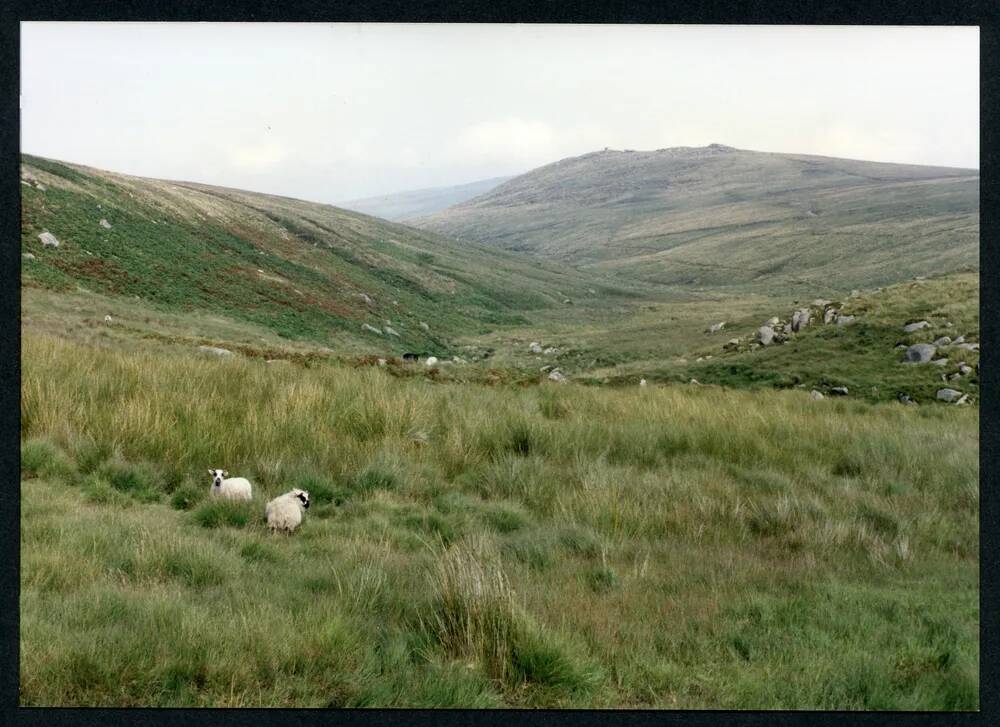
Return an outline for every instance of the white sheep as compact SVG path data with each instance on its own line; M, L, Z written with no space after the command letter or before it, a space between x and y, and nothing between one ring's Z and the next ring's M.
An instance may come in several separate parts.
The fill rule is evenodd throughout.
M104 316L104 321L106 324L110 324L113 322L110 314Z
M248 501L252 499L252 489L251 484L247 479L239 477L229 478L228 471L217 469L209 469L208 471L213 480L210 492L212 496L236 500L243 500Z
M309 492L299 489L294 489L267 502L265 510L268 526L273 530L291 531L298 527L302 520L303 511L309 507Z

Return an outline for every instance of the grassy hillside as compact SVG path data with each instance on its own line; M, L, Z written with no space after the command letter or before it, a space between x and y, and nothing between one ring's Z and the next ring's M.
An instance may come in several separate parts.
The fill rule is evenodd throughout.
M565 295L582 296L595 285L595 278L561 267L530 262L488 247L469 245L325 205L197 184L137 178L26 156L22 164L22 264L23 284L58 291L88 290L126 302L139 300L165 311L210 313L266 327L289 340L307 339L342 349L447 352L455 334L489 330L497 325L528 322L531 311L562 304ZM38 236L47 230L61 242L59 248L45 247ZM364 323L384 331L382 335L361 331ZM613 298L618 291L601 286L602 293Z
M646 152L606 150L560 161L521 175L477 198L411 223L459 238L564 261L628 279L706 289L730 289L790 293L821 289L823 294L896 282L920 275L978 267L979 172L972 170L878 163L802 155L763 153L713 145L702 148L683 147Z
M252 358L206 359L153 339L74 341L27 327L22 336L21 698L24 705L401 706L517 706L892 709L976 709L978 705L978 410L974 407L921 407L809 398L808 393L667 386L619 389L554 384L525 388L479 386L394 377L384 368L351 369L332 362L276 366ZM268 535L261 515L266 498L294 486L310 490L313 502L300 531L288 537ZM206 467L223 467L253 480L257 495L251 508L207 502Z
M379 196L345 201L337 203L340 207L389 220L400 221L409 218L428 215L461 203L485 193L512 178L510 177L498 177L459 185L405 191Z

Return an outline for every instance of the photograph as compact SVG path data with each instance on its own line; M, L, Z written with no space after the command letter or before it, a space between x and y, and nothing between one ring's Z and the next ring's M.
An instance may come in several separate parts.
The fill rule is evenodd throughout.
M980 703L980 27L975 25L73 21L19 21L19 201L19 327L20 479L11 626L19 707L979 712Z

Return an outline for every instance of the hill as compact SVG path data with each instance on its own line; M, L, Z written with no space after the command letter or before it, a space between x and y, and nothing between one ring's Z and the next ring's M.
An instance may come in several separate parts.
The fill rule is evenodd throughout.
M565 295L586 296L595 278L558 265L539 264L487 246L462 244L444 237L326 205L193 183L139 178L25 155L22 160L22 284L67 292L82 289L123 301L148 303L165 311L210 313L263 326L289 339L303 339L348 349L447 351L453 336L512 322L527 323L526 312L562 304ZM58 247L45 245L39 237L48 232L59 242ZM601 287L612 298L617 291Z
M439 211L486 193L512 178L508 176L476 181L460 185L428 188L416 190L403 191L386 195L345 201L337 203L340 207L389 220L398 221L432 214Z
M707 289L846 292L853 287L874 287L920 275L977 267L979 250L979 173L975 170L880 163L803 155L754 152L714 144L703 148L680 147L647 152L605 150L559 161L517 177L476 198L440 212L411 221L415 226L634 280Z

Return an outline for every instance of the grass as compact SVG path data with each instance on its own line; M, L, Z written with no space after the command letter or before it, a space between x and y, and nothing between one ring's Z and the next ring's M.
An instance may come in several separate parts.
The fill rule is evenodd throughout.
M210 359L152 342L80 341L25 329L22 344L21 700L22 705L155 706L605 707L977 710L979 665L978 408L810 399L807 391L735 390L669 385L621 388L550 384L522 387L396 376L386 369L318 360L307 366L274 366L253 358ZM264 501L295 486L311 490L314 504L293 536L271 535L262 519ZM219 466L254 482L251 505L210 500L204 469Z

